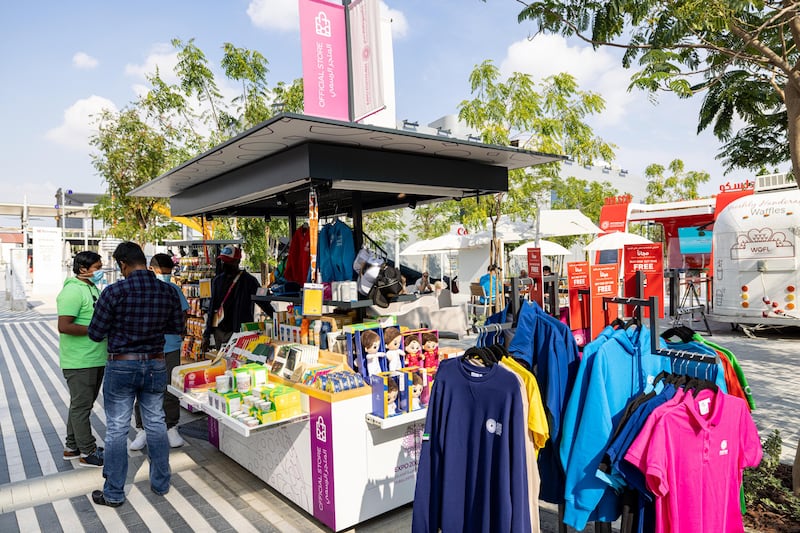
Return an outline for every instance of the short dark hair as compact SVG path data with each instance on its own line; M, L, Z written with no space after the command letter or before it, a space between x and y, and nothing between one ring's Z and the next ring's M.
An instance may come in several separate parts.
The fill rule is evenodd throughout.
M73 260L73 265L72 269L74 274L79 274L81 268L89 269L95 263L102 260L101 256L95 252L91 251L83 251L76 254Z
M146 266L146 258L144 253L139 245L130 241L126 241L119 244L113 253L113 258L118 262L124 262L128 265L135 266Z
M157 267L163 269L173 269L175 265L173 259L167 254L163 253L159 253L154 255L151 259L150 264L151 267Z

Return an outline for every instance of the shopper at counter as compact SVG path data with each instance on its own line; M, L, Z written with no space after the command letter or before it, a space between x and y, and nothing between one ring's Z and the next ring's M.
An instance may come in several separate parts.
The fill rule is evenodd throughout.
M132 242L122 242L114 251L113 256L124 279L111 285L103 291L98 299L88 331L89 338L97 342L108 337L108 357L103 388L107 428L103 476L105 480L103 490L94 490L91 497L96 504L118 507L125 501L124 487L128 468L127 438L135 399L139 401L148 445L151 491L159 495L167 494L170 485L169 448L163 405L167 382L166 364L163 351L165 334L181 334L183 327L183 314L180 301L174 289L156 278L147 268L145 256L140 246Z
M151 259L149 269L155 274L157 278L173 287L180 300L185 322L185 314L189 308L189 304L179 286L170 281L175 264L171 256L163 253L157 253ZM163 404L169 444L173 448L182 446L184 441L177 429L180 417L180 406L179 399L172 394L165 394ZM168 379L172 376L172 371L175 367L180 365L180 355L182 340L181 335L168 334L164 335L164 354ZM138 431L136 437L129 445L129 449L133 451L141 450L146 444L146 433L143 428L141 409L137 400L134 410L135 423Z
M102 281L103 275L101 256L91 251L82 251L75 255L73 262L74 277L67 278L57 299L59 342L59 362L69 390L70 400L67 421L65 447L63 454L65 460L79 459L79 465L89 467L103 467L103 448L96 445L96 440L92 433L90 415L102 384L107 356L106 340L95 342L86 335L94 312L95 303L101 294L96 285Z
M254 303L252 299L260 285L257 279L240 267L242 253L239 247L228 245L223 248L218 257L222 266L222 271L213 278L211 285L211 299L206 328L204 334L204 342L206 346L213 333L217 349L228 341L233 333L239 331L243 322L252 322L254 315ZM221 308L223 312L221 319L217 320Z

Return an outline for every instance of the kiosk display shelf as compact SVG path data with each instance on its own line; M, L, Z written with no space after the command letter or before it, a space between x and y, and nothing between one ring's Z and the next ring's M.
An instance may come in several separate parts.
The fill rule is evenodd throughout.
M304 412L298 415L275 421L250 427L234 419L206 403L202 405L202 410L211 417L220 422L225 426L234 430L235 432L244 437L249 437L256 432L286 424L296 423L308 420L309 414Z
M390 418L383 418L368 412L365 416L366 421L371 425L384 429L388 429L415 422L424 421L427 415L427 408L423 408L412 412L389 417Z
M196 395L194 394L184 392L170 384L167 384L167 391L179 399L180 405L188 411L191 412L198 412L203 410L202 407L205 402L202 397L205 393Z
M294 296L272 295L253 295L252 300L261 307L270 302L284 302L298 305L302 304L302 296L298 295ZM356 301L323 300L323 306L328 306L343 309L354 309L370 307L376 304L370 299L361 299ZM391 302L403 302L416 300L418 296L411 294L406 295L400 295L389 300Z

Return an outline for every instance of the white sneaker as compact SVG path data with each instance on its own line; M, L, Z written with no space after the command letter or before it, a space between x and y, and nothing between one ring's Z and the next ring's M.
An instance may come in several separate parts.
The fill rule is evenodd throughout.
M168 429L167 433L169 444L171 448L175 448L183 446L186 443L179 433L176 425L175 427Z
M137 434L133 441L128 446L129 450L134 451L138 451L144 448L147 442L146 433L143 429L139 429Z

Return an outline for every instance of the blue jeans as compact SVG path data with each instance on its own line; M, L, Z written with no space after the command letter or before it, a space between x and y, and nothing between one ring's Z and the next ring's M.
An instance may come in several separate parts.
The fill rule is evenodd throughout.
M131 417L135 400L138 400L147 437L147 448L150 461L150 480L152 490L158 494L167 494L170 484L169 449L163 404L167 381L166 364L165 360L121 361L109 360L106 365L103 388L107 427L105 446L103 475L105 479L103 493L108 502L121 502L125 500L124 488L128 467L127 438L131 425Z

